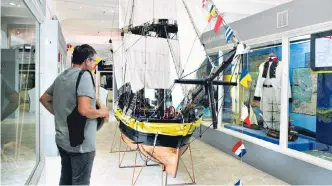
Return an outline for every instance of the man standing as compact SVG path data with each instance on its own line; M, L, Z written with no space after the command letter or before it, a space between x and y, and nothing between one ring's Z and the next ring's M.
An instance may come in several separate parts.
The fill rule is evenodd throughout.
M96 140L97 118L102 118L109 119L109 113L108 109L97 101L95 90L91 76L88 71L83 73L77 90L77 98L76 95L76 83L80 70L87 70L91 71L96 62L96 51L90 46L85 44L80 46L76 46L73 52L72 60L73 66L66 70L57 77L54 82L41 97L40 101L47 110L55 116L56 142L61 158L61 172L60 185L90 185L90 180L92 167L95 155L96 145ZM67 120L68 115L74 110L77 102L78 104L78 112L87 118L84 130L84 139L83 143L74 147L70 146L70 141ZM101 108L96 110L96 103Z

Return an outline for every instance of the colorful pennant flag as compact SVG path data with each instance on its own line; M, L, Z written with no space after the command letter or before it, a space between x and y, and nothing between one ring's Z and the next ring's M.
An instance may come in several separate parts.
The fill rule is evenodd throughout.
M212 18L211 14L208 14L207 19L208 23L210 23Z
M237 186L242 186L242 181L240 180L234 185Z
M214 4L211 4L210 9L209 7L209 12L207 18L207 19L210 24L211 19L215 16L216 12L216 8Z
M234 153L239 157L241 158L246 154L246 150L244 144L243 145L242 141L238 141L233 148L232 151Z
M248 88L249 88L248 82L252 82L252 78L250 74L248 72L247 68L243 68L240 79L240 83L243 87Z
M231 39L233 35L233 30L228 26L226 26L225 33L226 44L227 42L228 44Z
M212 4L211 8L210 6L210 11L209 12L212 16L213 17L214 17L216 13L216 9L215 5Z
M247 123L248 128L249 127L251 126L250 117L247 106L243 104L242 108L241 117L241 118L246 125Z
M202 0L202 8L205 8L207 4L207 0Z
M219 15L216 22L214 29L215 32L218 33L221 25L222 25L223 20L222 16Z

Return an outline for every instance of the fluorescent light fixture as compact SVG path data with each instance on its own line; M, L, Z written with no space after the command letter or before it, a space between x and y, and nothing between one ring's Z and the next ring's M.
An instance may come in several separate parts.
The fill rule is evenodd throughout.
M15 6L16 4L12 2L10 2L10 5Z

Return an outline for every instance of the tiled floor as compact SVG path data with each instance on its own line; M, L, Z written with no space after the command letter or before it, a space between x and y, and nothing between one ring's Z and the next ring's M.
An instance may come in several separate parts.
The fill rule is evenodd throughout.
M234 185L240 178L244 185L288 185L288 184L236 159L198 140L197 140L192 143L192 148L194 164L196 183L199 185ZM118 153L109 153L111 148L111 144L114 133L116 127L116 123L108 123L98 132L97 147L98 149L94 164L91 181L91 185L130 185L133 173L133 168L118 168ZM58 183L60 171L60 158L54 158L46 160L46 168L41 180L40 184L53 185L57 185ZM136 185L161 185L161 172L160 167L149 167L144 168L138 180ZM180 163L177 179L169 179L169 183L178 183L189 182L190 180L182 164ZM123 165L129 165L134 163L135 152L131 152L126 155L123 162ZM182 157L186 165L189 161L189 157L187 153ZM118 131L116 134L116 142L118 142ZM116 143L115 150L119 147Z

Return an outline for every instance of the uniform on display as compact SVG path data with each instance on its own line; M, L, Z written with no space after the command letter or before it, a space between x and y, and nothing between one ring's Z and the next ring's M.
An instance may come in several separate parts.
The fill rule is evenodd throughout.
M266 130L266 134L272 137L279 138L280 128L280 109L282 73L283 69L288 69L284 68L282 63L275 54L274 52L269 54L268 59L259 66L259 73L258 77L255 91L254 96L254 101L260 102L260 108L262 111L263 121L263 126ZM295 140L297 139L295 131L289 131L289 140ZM291 102L291 89L289 84L288 98Z

